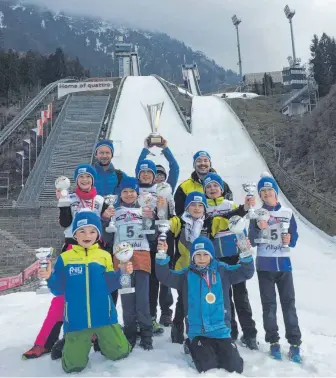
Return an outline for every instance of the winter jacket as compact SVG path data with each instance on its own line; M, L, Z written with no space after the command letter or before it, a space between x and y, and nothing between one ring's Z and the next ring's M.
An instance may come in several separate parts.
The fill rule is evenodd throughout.
M167 160L169 164L169 173L168 177L166 181L172 188L172 192L174 192L176 187L179 175L179 166L176 160L171 151L167 146L166 148L162 149L162 154L164 155ZM143 148L140 155L137 163L137 167L141 161L145 160L150 152L150 150L146 148Z
M169 258L162 260L156 259L156 274L159 281L163 284L182 292L184 308L184 313L186 314L187 332L189 338L191 339L197 336L202 336L214 338L230 338L231 332L231 310L230 305L229 292L231 285L239 283L251 278L254 273L254 268L253 259L251 258L249 263L241 263L241 267L236 270L227 270L227 265L212 259L208 269L208 273L210 288L200 272L194 265L179 271L170 270L168 267ZM209 291L215 295L216 299L215 303L211 304L207 303L205 297Z
M97 177L94 184L97 190L97 193L103 197L110 194L119 194L118 188L120 183L123 178L127 176L125 172L115 169L111 162L108 170L104 170L102 166L97 162L94 166L97 172Z
M210 238L212 240L215 250L215 254L216 258L230 257L231 256L238 255L240 251L237 245L237 239L236 235L231 232L228 227L228 220L232 217L236 215L243 217L248 213L244 208L244 205L237 206L233 201L226 200L224 197L217 197L219 198L213 199L207 198L207 214L215 219L219 216L225 218L226 222L222 221L221 223L215 222Z
M290 252L284 251L282 247L280 223L282 219L290 221L290 226L288 231L291 236L289 247L295 247L298 238L297 225L292 210L289 208L283 208L279 202L276 206L272 207L265 204L262 206L270 212L270 218L268 222L272 243L268 244L258 244L254 241L260 236L260 231L256 220L251 220L249 228L249 238L252 246L258 245L257 250L256 269L259 271L268 271L272 272L277 271L292 271L290 256Z
M111 255L107 252L99 248L98 244L95 244L86 249L78 245L73 246L71 250L62 253L58 258L55 265L53 273L48 281L48 285L54 295L65 295L64 326L64 332L80 331L81 330L100 327L117 323L117 314L110 293L119 288L120 271L114 273Z
M174 198L175 202L175 211L178 216L182 215L184 211L184 204L186 197L189 193L193 191L197 191L203 193L203 185L201 180L197 174L195 170L189 179L180 184L176 190ZM227 183L224 183L224 199L232 200L233 198L232 192ZM215 170L211 168L210 172L215 172Z

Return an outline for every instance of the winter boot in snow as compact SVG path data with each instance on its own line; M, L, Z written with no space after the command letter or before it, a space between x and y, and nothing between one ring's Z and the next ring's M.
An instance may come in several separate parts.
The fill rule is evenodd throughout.
M164 329L161 327L159 323L158 324L155 317L152 318L153 334L155 336L162 335L164 333Z
M147 330L141 329L140 334L141 334L140 347L144 349L145 350L152 350L153 348L153 344L152 337L153 333L151 330Z
M300 349L298 345L291 345L289 351L288 356L290 360L296 363L300 363L302 362L302 358L300 354Z
M31 359L35 359L40 357L43 355L51 352L51 349L48 349L38 345L34 345L33 347L22 355L22 360Z
M172 316L169 314L161 314L160 318L159 323L165 327L168 327L172 325Z
M184 324L183 322L181 323L173 323L171 330L171 337L172 343L176 343L183 344L184 340Z
M270 346L270 356L274 359L278 360L282 360L282 355L280 345L277 341L276 343L272 343Z
M242 336L240 340L243 345L251 350L257 350L259 349L258 344L255 337L250 337L250 338Z
M51 350L51 358L52 360L56 360L62 358L62 353L64 346L65 342L65 338L63 336L63 338L57 341L54 345Z

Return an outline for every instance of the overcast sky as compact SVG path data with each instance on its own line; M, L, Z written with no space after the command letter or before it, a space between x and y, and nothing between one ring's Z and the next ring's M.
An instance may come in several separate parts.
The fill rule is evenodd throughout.
M130 26L163 32L182 41L196 50L200 50L225 68L230 68L237 71L237 52L235 31L230 18L234 13L243 20L240 26L241 48L244 73L276 70L280 70L287 62L287 56L292 55L289 24L284 14L283 9L287 2L290 7L296 10L296 14L294 18L294 27L297 56L306 62L309 57L309 46L313 34L321 35L324 30L328 34L336 36L335 24L336 6L336 0L31 0L27 2L45 5L53 10L70 12L102 17L106 19L115 20Z

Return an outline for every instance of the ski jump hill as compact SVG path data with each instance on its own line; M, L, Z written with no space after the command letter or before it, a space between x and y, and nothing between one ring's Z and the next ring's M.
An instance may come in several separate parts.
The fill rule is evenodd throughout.
M210 153L213 166L231 187L236 203L242 203L245 195L241 185L245 182L258 180L261 173L269 169L237 117L225 101L215 96L195 96L192 101L192 120L190 133L186 128L171 98L160 81L153 77L134 76L127 78L124 82L108 137L115 141L115 156L113 160L116 167L132 175L145 138L151 131L141 104L149 104L165 101L159 131L166 139L180 166L180 181L187 179L193 170L192 157L197 150L204 149ZM245 363L243 376L285 376L289 377L310 376L336 376L336 308L333 291L336 266L336 245L331 238L313 226L293 209L297 219L299 236L297 247L291 250L296 294L296 304L303 338L302 351L304 362L300 367L285 359L281 362L268 358L268 346L264 341L261 306L256 275L247 282L253 314L257 324L260 351L250 351L238 346ZM0 322L2 331L0 345L0 376L64 376L60 361L52 361L48 355L36 360L20 361L21 354L32 345L50 304L51 295L37 296L34 291L0 296ZM170 343L170 330L166 329L164 336L154 338L154 351L148 352L136 347L127 360L110 362L98 353L91 353L89 365L79 376L111 376L140 377L151 376L188 377L198 375L187 363L181 345ZM288 351L281 312L277 312L284 355ZM156 148L150 158L168 168L167 163ZM228 376L225 371L207 372L206 377ZM280 200L283 205L293 207L281 193ZM121 321L121 308L118 302L118 312Z

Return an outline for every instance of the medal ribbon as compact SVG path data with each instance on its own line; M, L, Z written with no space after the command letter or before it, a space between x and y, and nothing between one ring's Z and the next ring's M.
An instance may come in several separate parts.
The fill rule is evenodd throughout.
M205 281L208 287L210 293L211 292L210 287L211 289L211 285L209 275L209 273L208 270L206 274L202 274L202 277Z
M83 208L87 208L87 207L91 209L92 210L93 210L94 200L93 198L91 201L91 206L89 205L90 206L86 206L86 202L81 199L83 198L80 198L81 203L83 207Z

